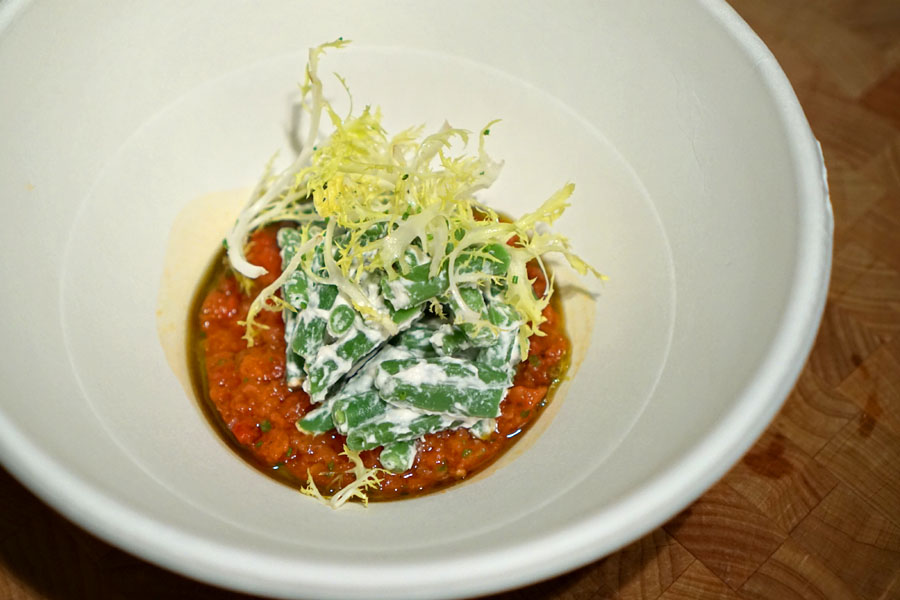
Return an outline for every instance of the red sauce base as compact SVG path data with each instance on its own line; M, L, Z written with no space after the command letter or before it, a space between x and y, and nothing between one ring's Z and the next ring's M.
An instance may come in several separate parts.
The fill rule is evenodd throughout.
M257 320L266 326L248 348L242 322L256 293L276 279L282 268L275 227L254 232L247 253L249 261L267 268L268 274L256 280L251 295L243 294L235 277L227 270L213 275L200 304L191 354L198 358L196 368L206 373L199 384L213 417L227 440L257 467L294 486L306 485L309 472L322 494L331 495L353 480L351 460L342 455L345 438L334 432L313 436L299 432L294 425L312 406L305 391L289 388L284 383L285 355L284 326L280 312L262 311ZM487 440L479 440L463 429L427 435L421 443L413 467L400 475L383 474L381 488L368 494L371 500L388 500L431 492L459 481L488 465L513 444L517 436L533 421L546 402L550 390L565 370L569 346L564 334L560 314L552 305L544 310L543 336L531 336L530 356L520 364L514 382L502 404L496 432ZM529 265L529 275L538 294L542 294L547 284L542 271ZM380 448L360 453L367 467L377 466Z

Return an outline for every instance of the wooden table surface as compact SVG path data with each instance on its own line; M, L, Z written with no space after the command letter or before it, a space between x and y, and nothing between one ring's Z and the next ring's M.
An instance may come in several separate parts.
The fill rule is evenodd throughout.
M726 477L675 519L619 552L573 573L524 589L497 596L491 600L620 598L627 599L763 599L802 598L879 599L900 598L900 0L732 0L732 4L769 45L790 79L825 154L836 224L833 274L823 323L808 363L786 405L758 443ZM155 598L247 599L252 597L224 591L174 575L117 550L61 518L0 469L0 599Z

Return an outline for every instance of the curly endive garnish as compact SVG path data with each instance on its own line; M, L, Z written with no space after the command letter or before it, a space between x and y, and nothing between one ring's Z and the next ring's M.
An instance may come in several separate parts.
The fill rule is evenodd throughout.
M297 188L298 176L301 169L309 163L318 133L322 113L327 104L323 99L322 83L317 74L318 58L329 48L340 48L350 42L341 39L310 49L305 78L301 91L310 121L309 131L300 153L289 167L276 176L272 175L272 160L267 166L265 174L251 194L248 204L240 213L235 224L226 237L226 247L229 260L234 269L249 278L254 279L268 272L264 267L249 263L245 255L245 245L252 230L280 218L279 214L284 206L292 203L304 194L290 194ZM310 96L310 102L305 99Z
M246 319L237 323L245 327L245 333L243 337L248 343L248 347L253 347L255 334L258 329L269 329L266 325L256 322L256 316L263 310L278 312L285 309L292 310L294 309L276 294L284 283L298 267L305 253L314 248L321 240L321 235L316 235L300 246L295 255L284 270L281 275L259 293L250 305Z
M300 488L301 493L314 498L334 509L339 508L348 501L355 498L361 501L364 506L368 506L368 497L365 490L378 488L381 482L379 475L388 471L378 467L366 468L358 452L353 451L345 445L342 455L348 457L353 464L352 473L355 478L351 483L342 488L336 493L329 497L323 496L314 482L312 474L308 471L307 485Z
M455 301L454 322L480 328L492 326L482 313L470 309L462 300L461 288L502 288L501 299L516 310L522 323L518 333L521 355L527 355L530 336L542 335L543 312L553 292L553 281L549 279L543 297L535 297L526 266L533 260L546 275L546 255L560 254L576 272L603 277L574 253L566 236L548 229L565 211L575 186L569 182L545 200L537 210L511 222L502 221L496 213L476 200L474 193L490 186L496 179L503 164L489 157L484 146L495 120L479 130L477 153L465 150L472 133L446 124L427 136L422 127L409 128L392 137L383 129L380 111L367 107L356 115L338 116L325 98L317 71L319 58L327 48L339 48L346 43L342 39L311 50L305 83L301 88L312 125L300 155L283 173L273 174L270 166L226 240L233 269L252 280L266 270L246 261L242 247L252 229L288 220L324 228L324 269L313 268L314 254L307 255L285 267L285 274L300 268L310 280L335 286L367 321L394 335L397 328L383 302L367 293L366 280L393 280L408 273L411 266L405 258L410 251L429 263L429 277L448 272L448 295ZM510 256L508 271L501 274L466 268L466 261L493 259L483 250L490 245L503 245ZM253 316L262 309L277 310L281 307L273 292L254 302L256 312L247 318L247 339L252 343L254 328ZM327 116L334 130L325 140L316 137L319 121Z

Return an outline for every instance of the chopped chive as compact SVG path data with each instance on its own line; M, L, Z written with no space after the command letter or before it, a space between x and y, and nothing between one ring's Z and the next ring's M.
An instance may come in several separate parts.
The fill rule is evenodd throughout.
M448 467L446 464L442 464L436 469L440 472L444 472L447 471Z
M285 454L286 459L291 457L293 452L293 448L289 446Z
M327 469L330 473L331 472L334 470L334 466L335 466L333 459L332 461L329 461L327 465Z
M254 444L255 448L259 449L262 445L263 443L262 439Z
M527 418L530 414L530 409L529 409L521 412L520 415L522 418Z
M489 135L490 133L490 129L485 129L483 133L485 134L483 135Z
M518 282L518 276L513 276L512 278L512 282L513 284L517 284Z
M267 419L260 424L260 430L264 433L268 433L271 429L271 422Z
M403 180L407 180L409 176L409 174L408 173L404 173L401 179Z
M541 363L540 358L535 355L532 355L528 357L528 362L533 366L537 366Z
M468 457L471 453L473 451L469 448L467 448L462 451L462 457L464 458Z

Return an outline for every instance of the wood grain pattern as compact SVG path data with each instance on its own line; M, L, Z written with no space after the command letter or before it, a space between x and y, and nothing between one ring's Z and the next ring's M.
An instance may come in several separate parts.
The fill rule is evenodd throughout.
M724 481L717 484L691 506L666 525L664 529L668 532L720 579L736 590L770 556L787 537L788 533Z
M836 221L833 273L824 320L809 361L787 403L762 438L727 476L674 520L613 555L558 578L495 596L491 600L560 600L849 599L900 599L900 0L730 0L735 8L769 45L791 81L825 154ZM57 515L0 470L0 600L193 598L246 600L253 598L197 583L148 564L103 543Z
M821 561L791 540L787 540L748 580L740 589L740 596L749 600L770 600L774 599L793 600L823 600L834 598L857 599L857 595Z

